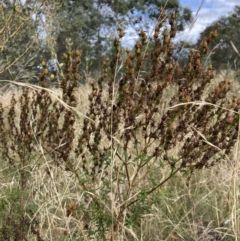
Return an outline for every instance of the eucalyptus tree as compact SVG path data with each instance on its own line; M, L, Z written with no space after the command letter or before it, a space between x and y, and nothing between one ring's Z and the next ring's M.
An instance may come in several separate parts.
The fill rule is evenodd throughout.
M0 1L0 35L1 39L0 46L0 79L15 80L20 79L20 75L27 77L25 70L27 65L31 65L31 63L37 55L39 39L39 33L38 29L39 23L37 14L42 4L32 0L23 1L19 0L12 1L10 0Z
M237 70L240 66L239 56L234 49L233 44L237 50L240 51L240 12L240 6L236 6L231 14L222 17L217 20L207 27L200 35L198 43L199 44L201 43L202 39L206 38L211 31L218 30L218 37L212 40L211 48L212 50L211 54L210 59L214 67L219 70L229 68Z
M182 8L178 0L170 0L165 4L166 1L160 0L144 0L138 1L130 0L126 1L110 0L91 0L87 1L83 0L55 0L50 3L58 6L52 9L56 9L55 14L51 13L51 19L52 27L50 32L50 36L55 39L52 41L56 44L55 49L58 56L61 56L65 50L66 42L66 38L72 40L72 48L78 48L82 50L83 68L93 71L99 69L102 58L106 53L108 51L115 34L116 34L118 25L121 24L126 32L131 28L136 36L141 29L147 31L155 25L158 18L159 8L167 9L167 11L176 13L177 19L177 26L178 30L183 30L186 23L191 22L191 12L188 8ZM125 42L129 41L129 37L125 37Z

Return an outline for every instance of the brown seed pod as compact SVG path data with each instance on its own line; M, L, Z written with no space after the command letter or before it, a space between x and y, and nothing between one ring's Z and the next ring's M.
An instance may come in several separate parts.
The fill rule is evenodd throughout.
M46 67L46 61L44 59L41 63L42 66L45 67Z
M173 64L171 63L169 64L168 65L168 69L171 70L173 69Z
M122 38L125 34L123 30L122 29L119 33L119 38Z
M134 68L130 68L129 70L129 74L133 75L135 71L135 69Z
M203 41L202 39L201 46L205 48L209 45L208 44L206 40L205 38Z
M199 51L198 50L195 54L195 58L200 58L201 56Z
M128 67L132 67L133 66L132 62L130 58L129 58L125 61L125 65Z
M43 72L44 72L44 73L46 76L49 72L47 68L45 68Z
M171 82L173 76L171 74L167 76L167 82Z
M228 117L227 116L226 121L227 123L232 124L234 121L234 117L232 116Z
M230 111L228 111L227 116L228 117L233 117L234 115L234 113Z
M155 31L154 36L154 38L158 38L159 34L159 31Z
M68 58L68 54L66 53L63 54L64 59L67 59Z
M200 59L198 57L195 61L195 65L198 66L200 66Z
M118 37L115 37L114 40L114 46L118 45L119 43L120 42Z
M75 53L76 56L81 56L81 52L78 50L76 50Z
M80 79L80 74L78 73L75 74L75 79L78 80Z
M168 32L167 28L165 28L162 33L163 36L168 36Z
M216 87L215 90L215 94L218 95L219 95L219 94L221 91L222 90L218 87Z
M176 30L174 30L170 32L170 36L171 38L175 38L176 34Z
M76 59L76 63L79 64L81 63L81 61L80 57L77 57Z
M211 36L213 37L217 37L218 36L218 32L219 31L215 30L211 32Z
M141 49L139 48L137 48L136 51L137 54L140 54L141 53Z

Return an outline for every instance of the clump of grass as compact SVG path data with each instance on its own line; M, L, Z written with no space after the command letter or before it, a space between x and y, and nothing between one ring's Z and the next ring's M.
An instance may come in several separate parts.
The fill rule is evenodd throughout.
M1 230L2 236L7 240L14 236L20 235L20 240L24 240L31 233L41 240L44 235L52 235L51 227L57 223L63 230L61 239L67 236L79 240L99 238L103 240L116 240L120 237L137 238L135 231L139 228L141 218L151 212L152 206L158 202L158 190L180 173L188 180L198 170L212 167L230 155L238 137L239 108L240 100L236 95L228 96L232 84L229 79L225 79L213 87L209 88L215 72L210 65L205 70L200 63L208 51L208 46L212 39L217 37L217 31L211 32L209 36L203 40L199 49L190 51L187 65L182 69L174 62L172 41L176 34L175 13L168 16L161 10L159 20L155 27L152 45L144 30L140 32L139 39L132 50L126 50L126 58L122 59L121 39L124 35L124 29L119 25L119 34L114 40L114 51L112 57L104 60L101 78L90 83L91 91L88 97L89 107L83 118L79 117L76 110L77 103L76 94L80 77L78 66L81 62L81 54L79 50L73 50L68 46L64 55L65 65L65 75L61 82L62 96L54 100L47 88L48 74L46 63L42 62L43 72L39 75L41 90L30 91L28 87L24 87L19 100L13 95L9 107L0 106L0 142L2 158L8 162L4 164L17 173L15 177L18 196L17 213L18 227L13 223L14 217L10 208L5 213L5 225ZM39 224L39 208L34 200L44 200L44 194L29 193L33 171L44 166L47 177L54 182L53 187L57 196L54 200L59 206L45 215L59 215L63 221L56 220L52 223ZM59 186L60 178L53 170L53 166L65 179L70 174L73 187L65 182L66 188ZM70 192L81 193L79 198L65 194ZM28 197L35 205L28 205Z

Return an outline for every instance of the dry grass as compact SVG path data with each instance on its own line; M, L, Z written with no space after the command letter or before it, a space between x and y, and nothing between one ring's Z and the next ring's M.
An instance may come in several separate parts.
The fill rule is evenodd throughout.
M232 157L229 157L230 161L226 161L210 169L204 169L193 174L189 180L184 176L184 173L179 173L162 187L155 195L156 201L151 207L152 213L144 216L140 222L140 226L132 228L125 228L123 235L116 240L203 240L220 240L220 235L223 240L238 240L240 228L239 183L240 165L237 148ZM29 201L35 208L35 212L34 216L38 217L40 230L43 240L89 240L84 226L86 223L81 219L82 214L78 212L78 205L88 205L90 201L85 198L84 192L73 173L67 172L61 165L57 167L51 160L45 157L44 153L38 153L35 159L31 161L29 184L30 189L27 197ZM4 174L5 170L3 165L0 173L1 177L0 199L8 200L9 192L19 185L14 177L15 173L9 173L9 179ZM82 113L86 113L87 99L90 88L86 85L80 87L77 91L78 106L75 108ZM16 96L20 96L21 90L11 90L4 93L1 97L1 102L8 106L10 97L13 92ZM51 89L53 96L58 96L61 92L57 89ZM163 176L167 175L166 170L163 169L159 176ZM80 132L77 127L80 122L76 121L76 133ZM81 166L80 160L76 160L76 166ZM11 209L11 200L9 200L9 205L7 209ZM36 240L30 235L29 233L29 240ZM35 148L40 152L41 146ZM100 240L95 235L94 240ZM68 210L71 214L67 214ZM114 206L113 209L118 208Z

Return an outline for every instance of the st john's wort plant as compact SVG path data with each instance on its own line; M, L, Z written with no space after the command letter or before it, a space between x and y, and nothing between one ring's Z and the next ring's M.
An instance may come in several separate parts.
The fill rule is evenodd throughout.
M39 75L41 90L30 91L28 87L24 88L18 100L13 94L9 107L0 106L0 141L2 158L11 169L18 170L19 212L17 226L13 222L11 209L6 210L8 214L5 219L6 227L1 229L2 236L9 240L12 232L5 232L7 227L18 232L22 240L26 239L29 228L41 240L37 226L24 220L35 210L29 210L26 215L26 199L24 195L28 195L27 188L31 179L32 160L39 162L44 158L51 158L56 166L64 166L66 173L72 173L84 197L78 204L70 203L66 206L66 217L73 217L84 225L84 231L91 237L99 237L103 240L116 240L117 236L125 232L125 227L135 224L142 215L149 212L154 200L154 192L160 188L180 170L190 176L192 172L213 166L230 154L238 136L238 112L240 101L236 96L231 97L227 95L233 85L229 79L225 79L212 88L211 82L214 77L214 71L210 65L206 69L202 67L202 60L207 53L211 40L218 35L214 30L201 44L198 50L193 50L189 52L187 65L181 69L173 59L174 46L172 41L176 34L175 13L168 17L161 9L159 20L155 27L153 38L154 43L149 44L150 39L144 31L139 32L139 39L132 50L126 50L127 58L123 59L121 40L124 35L124 29L120 26L113 42L114 50L112 57L103 61L102 74L98 80L90 83L92 90L88 97L89 105L87 113L81 124L80 130L75 130L76 116L73 107L77 106L75 94L80 76L77 69L81 61L80 52L69 47L64 55L65 67L65 74L61 81L62 96L61 101L52 99L50 93L46 88L49 74L45 62L41 63L44 71ZM16 112L19 105L19 114ZM120 70L121 65L125 68Z
M76 99L73 91L77 86L77 82L80 77L78 70L78 66L80 63L80 50L73 51L69 50L72 54L64 56L66 69L65 76L61 81L62 94L60 102L53 99L47 87L50 78L46 62L42 61L43 70L39 75L39 82L40 87L26 86L22 88L22 92L19 97L13 93L9 106L0 105L0 134L1 160L8 169L5 176L11 179L13 174L16 181L14 187L9 189L9 205L4 204L1 209L1 240L27 240L29 232L39 240L43 240L38 229L38 221L34 214L37 209L33 202L29 202L33 197L30 189L33 169L37 168L42 162L51 159L57 166L65 163L65 167L67 170L71 168L68 158L72 149L72 144L74 137L74 129L75 115L71 108L76 106ZM67 108L61 104L66 103Z
M183 172L189 175L194 171L212 167L229 155L238 137L238 112L240 99L235 96L229 99L227 93L231 90L232 82L228 79L223 80L213 88L210 89L215 73L211 65L206 68L202 67L202 60L207 53L212 39L217 37L217 31L211 32L207 38L203 39L198 50L193 49L189 52L187 65L181 69L173 59L174 46L172 41L176 34L175 14L173 12L168 18L162 10L154 32L154 44L149 45L149 39L144 31L140 31L139 38L132 50L126 50L127 58L121 59L122 53L121 40L124 35L123 27L118 28L119 34L113 41L115 54L103 62L103 72L98 81L91 83L92 91L89 95L90 106L87 115L83 122L82 133L78 139L78 146L75 151L77 157L81 160L83 182L88 190L95 194L89 196L91 205L99 206L100 217L111 217L111 225L107 222L101 224L101 229L105 225L104 229L95 231L108 231L110 240L114 240L119 233L124 232L124 226L131 222L135 217L139 217L146 212L151 205L154 192L178 172ZM120 64L124 64L124 73L121 78L118 74ZM88 221L88 229L94 228L94 222ZM161 175L163 169L168 171L167 175ZM168 22L170 28L166 27Z

